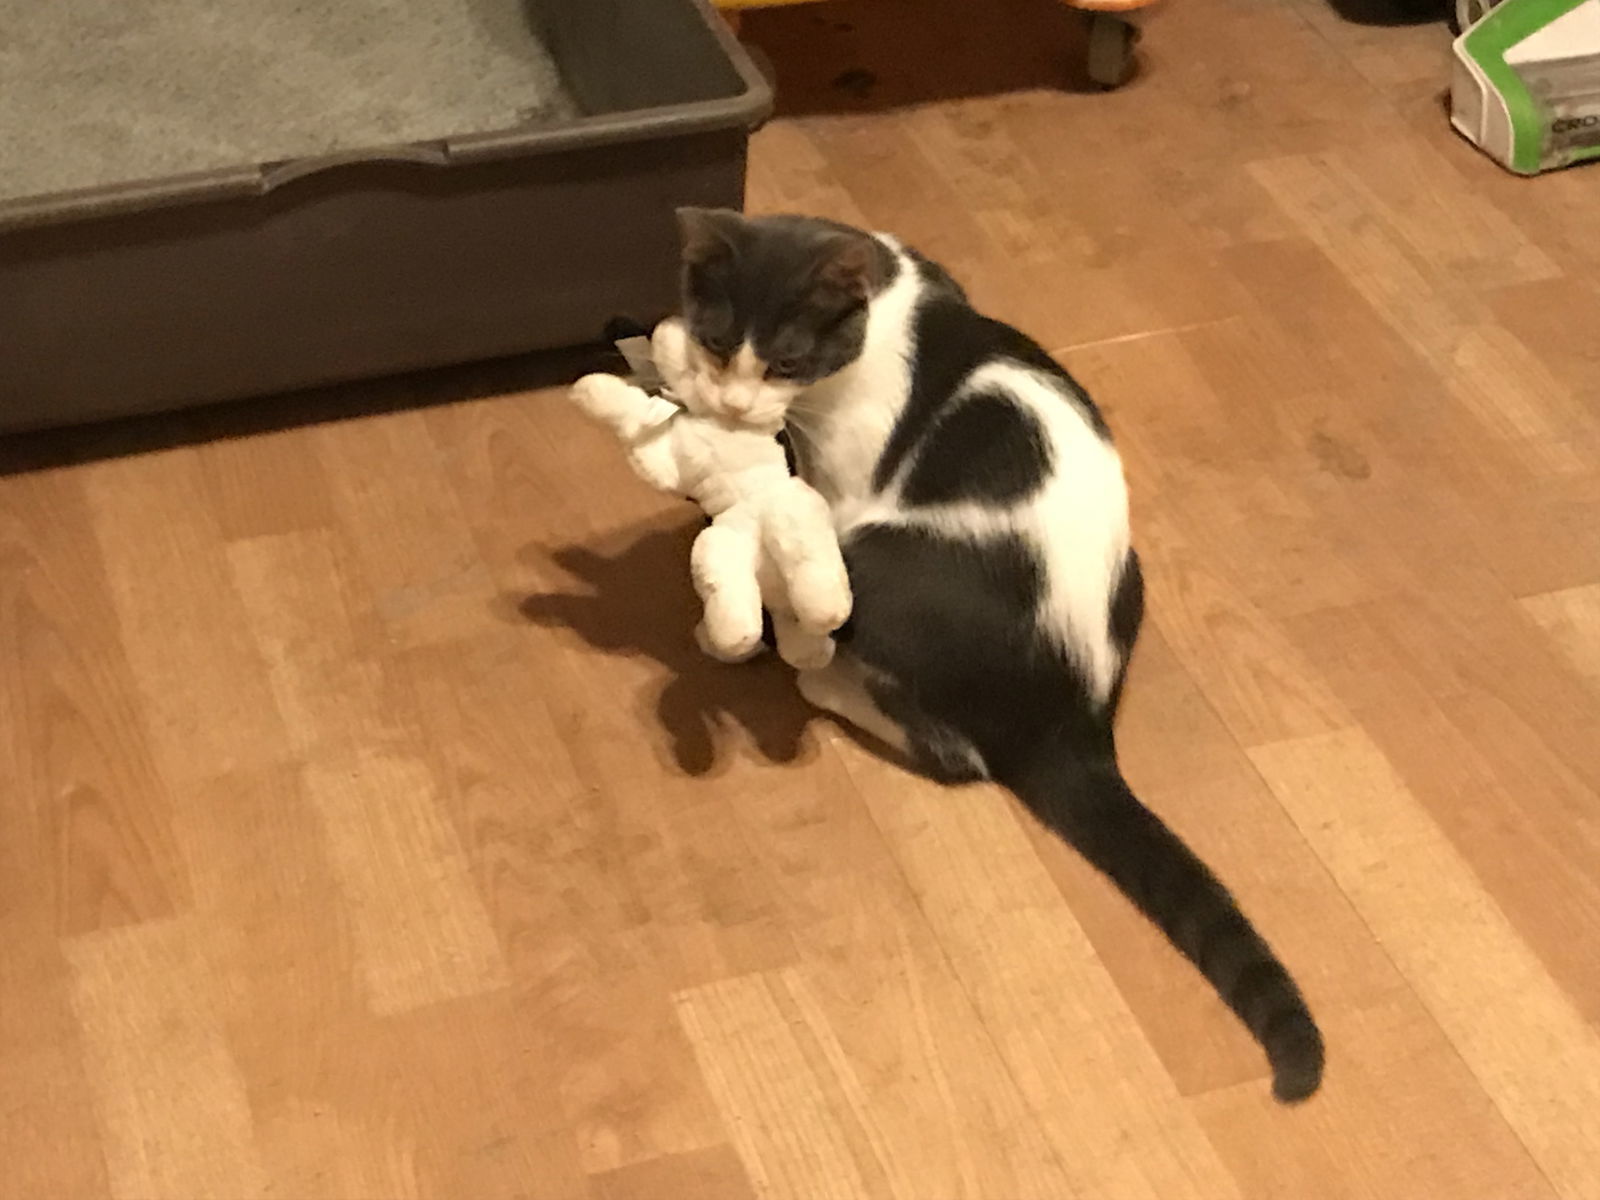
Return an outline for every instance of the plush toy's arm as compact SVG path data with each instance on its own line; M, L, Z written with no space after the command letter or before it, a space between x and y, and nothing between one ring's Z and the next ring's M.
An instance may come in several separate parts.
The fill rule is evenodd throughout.
M827 501L803 480L793 477L762 495L762 546L787 587L790 604L801 627L811 633L829 633L843 625L850 615L853 599L845 566Z
M605 425L626 443L635 443L652 428L670 419L678 411L671 403L648 393L615 375L597 373L583 376L570 389L570 398L591 417Z
M609 428L624 442L630 464L639 476L658 489L678 494L684 491L671 424L681 412L670 401L652 395L616 376L605 374L592 374L579 379L570 390L570 398L589 415Z

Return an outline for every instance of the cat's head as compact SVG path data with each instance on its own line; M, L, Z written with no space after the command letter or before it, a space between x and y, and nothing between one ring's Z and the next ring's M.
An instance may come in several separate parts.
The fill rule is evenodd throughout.
M715 415L758 425L777 425L799 391L845 368L860 355L865 337L868 302L892 269L892 258L879 241L858 230L808 218L784 216L748 218L729 210L679 209L683 243L683 314L690 336L688 354L700 406Z

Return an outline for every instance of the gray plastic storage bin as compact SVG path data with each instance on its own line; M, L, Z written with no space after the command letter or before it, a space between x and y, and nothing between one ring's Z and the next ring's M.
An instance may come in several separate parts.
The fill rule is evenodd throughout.
M671 310L675 300L677 239L672 210L684 205L741 206L748 135L770 111L771 91L705 0L417 0L393 12L456 4L490 27L502 52L516 35L541 43L558 70L569 115L363 149L325 151L144 181L112 183L43 195L0 198L0 429L15 430L269 394L306 386L590 342L616 314L649 321ZM0 79L0 122L15 115ZM79 0L51 0L55 9L71 9Z

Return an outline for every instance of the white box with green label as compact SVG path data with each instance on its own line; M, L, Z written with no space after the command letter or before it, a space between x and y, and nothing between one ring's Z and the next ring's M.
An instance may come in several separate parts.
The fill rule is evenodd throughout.
M1462 134L1512 171L1530 175L1600 157L1600 0L1501 0L1454 42L1455 65L1452 86L1452 122Z

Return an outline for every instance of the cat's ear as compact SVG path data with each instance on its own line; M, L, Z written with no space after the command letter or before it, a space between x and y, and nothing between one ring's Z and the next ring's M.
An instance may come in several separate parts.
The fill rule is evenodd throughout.
M683 207L676 210L681 236L683 261L690 266L702 265L731 255L736 245L736 240L745 223L744 216L731 210Z
M878 290L883 281L883 265L878 242L866 234L847 233L831 237L824 249L824 255L819 271L819 278L823 284L864 302Z

